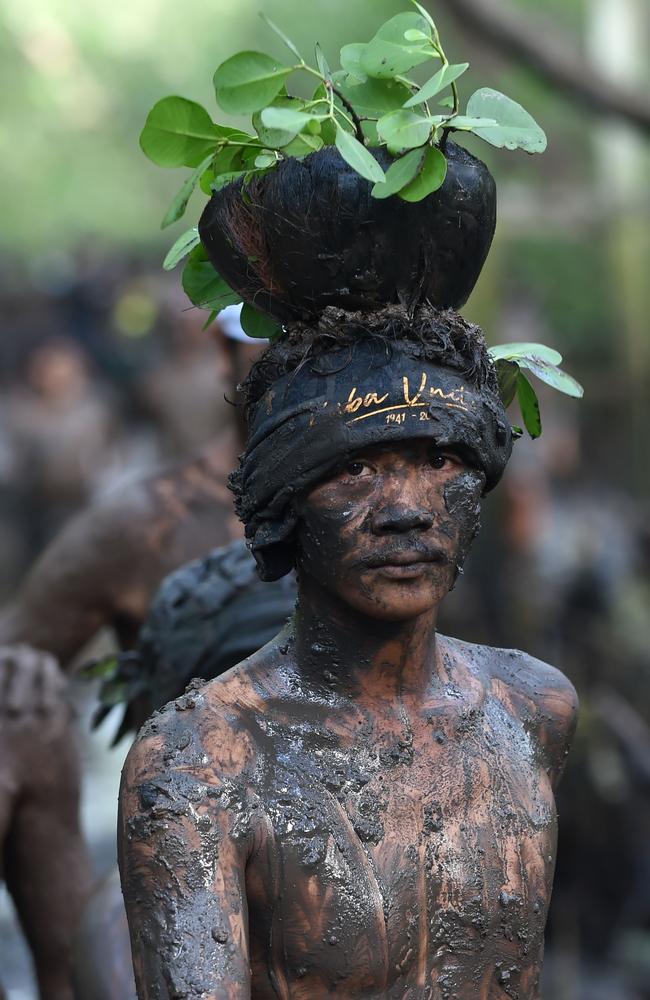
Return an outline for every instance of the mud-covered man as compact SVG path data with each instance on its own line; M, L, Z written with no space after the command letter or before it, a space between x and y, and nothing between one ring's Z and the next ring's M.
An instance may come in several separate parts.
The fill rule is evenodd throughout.
M123 778L120 838L121 864L139 997L148 998L396 998L444 1000L534 1000L538 997L544 929L556 856L555 791L577 717L575 691L560 672L522 653L471 645L436 633L438 606L453 585L478 527L481 496L497 483L511 452L511 434L481 333L452 313L422 308L411 318L395 306L369 317L328 310L317 329L296 329L269 350L247 378L249 442L233 484L239 510L263 578L272 580L297 567L299 598L294 619L275 641L197 693L192 691L152 718L129 755Z

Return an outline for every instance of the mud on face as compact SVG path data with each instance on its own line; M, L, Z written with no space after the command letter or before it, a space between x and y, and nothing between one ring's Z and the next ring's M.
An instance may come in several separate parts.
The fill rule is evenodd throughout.
M298 502L297 565L301 583L323 590L364 615L396 621L407 620L435 608L453 586L479 527L480 501L485 482L484 473L470 468L454 450L441 451L427 440L411 440L387 446L377 446L355 453L336 474L317 486Z

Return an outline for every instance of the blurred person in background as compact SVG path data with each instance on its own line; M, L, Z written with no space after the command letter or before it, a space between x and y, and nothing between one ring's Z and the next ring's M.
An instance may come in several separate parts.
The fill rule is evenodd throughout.
M89 500L100 472L107 461L118 430L114 409L106 388L89 369L89 363L80 344L68 339L54 337L35 347L26 359L24 382L8 390L3 409L3 422L7 463L14 485L16 514L20 517L20 529L26 541L27 557L33 559L68 518Z
M133 482L98 500L68 523L38 559L13 601L0 614L0 644L27 643L54 655L66 669L85 643L103 627L111 627L122 649L133 645L156 587L165 575L194 557L242 536L226 481L241 447L240 416L236 408L225 404L220 430L194 455ZM237 333L236 315L228 338L219 332L217 343L229 398L234 398L236 384L261 346ZM216 365L211 373L214 394L223 396L224 386L218 386Z
M227 400L233 383L226 345L222 334L223 326L219 326L217 334L212 338L204 329L204 319L199 310L185 308L174 295L164 312L173 314L173 321L161 324L162 355L156 364L143 373L135 389L140 406L158 428L163 454L172 458L184 457L199 445L203 445L232 426L232 407Z
M39 659L41 682L38 691L30 691L29 711L21 704L19 713L14 713L14 696L10 692L0 715L0 879L5 879L31 949L41 1000L71 1000L72 943L91 885L91 869L79 824L79 756L71 724L70 709L63 695L64 680L52 658L21 646L12 650L11 662L5 662L0 649L0 677L3 681L19 665L27 679ZM0 980L0 999L5 997Z

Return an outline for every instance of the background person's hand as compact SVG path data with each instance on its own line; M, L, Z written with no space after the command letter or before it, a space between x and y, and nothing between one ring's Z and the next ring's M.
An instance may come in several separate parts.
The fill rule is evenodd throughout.
M47 653L24 644L0 645L0 717L15 717L37 714L52 716L61 712L65 705L62 695L66 685L66 679L54 657Z

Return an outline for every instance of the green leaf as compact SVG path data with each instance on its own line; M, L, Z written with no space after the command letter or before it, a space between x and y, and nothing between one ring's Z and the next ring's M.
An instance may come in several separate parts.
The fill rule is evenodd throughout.
M407 30L419 30L426 33L426 22L420 15L413 12L404 12L393 17L380 28L375 36L365 47L360 56L361 69L368 76L380 78L391 78L402 74L431 58L438 58L430 43L425 47L421 41L410 42L404 37Z
M220 128L213 123L207 111L198 103L179 97L167 97L156 103L149 113L140 138L140 145L146 156L158 165L166 167L196 166L206 157L207 153L216 148L221 132Z
M298 133L299 129L285 129L267 128L262 119L263 112L256 112L252 118L253 125L263 145L270 148L279 149L287 145ZM287 109L293 111L302 111L305 105L303 100L290 97L280 96L275 99L270 107L263 110L267 111L271 108Z
M283 156L289 156L297 158L302 158L320 150L324 144L322 137L318 135L312 135L305 133L301 133L295 137L293 141L281 149Z
M562 361L562 355L555 350L542 344L534 343L512 343L495 346L489 349L489 353L497 363L503 360L514 361L521 367L530 371L543 381L559 391L576 398L581 398L583 394L583 389L578 382L569 375L557 367Z
M417 29L409 29L404 34L405 39L410 42L429 42L431 39L431 35Z
M489 353L495 361L502 359L517 361L521 359L537 359L553 365L558 365L562 363L562 355L554 349L542 344L531 342L517 342L498 345L489 348Z
M341 126L337 124L336 138L335 142L336 146L344 160L358 173L367 180L374 182L383 182L385 177L383 170L372 154L351 134L344 130Z
M385 199L397 193L413 180L420 168L425 156L425 148L413 150L391 164L386 173L385 182L375 184L372 190L372 196L379 199Z
M249 147L231 146L226 146L219 150L213 158L211 167L202 175L200 183L202 190L210 196L214 190L218 190L237 176L243 171L250 161L254 160L259 151L259 144L250 136L242 132L236 132L231 139L237 142L244 142L251 140ZM223 177L228 177L224 182Z
M429 118L410 110L402 109L388 113L381 118L377 125L379 136L394 149L403 150L421 146L426 142L430 135L432 128Z
M320 44L317 42L315 46L315 54L318 68L322 76L331 81L332 72Z
M268 106L280 92L286 80L293 70L289 67L283 66L276 60L265 54L252 51L239 52L221 64L214 74L214 83L217 101L225 111L233 113L247 113L259 111Z
M239 144L248 144L250 152L254 153L260 144L257 137L237 129L229 129L228 134L220 145L212 160L211 169L215 177L219 174L241 168L244 164L244 155L249 152L248 148Z
M388 78L394 78L408 72L416 66L435 56L432 50L415 49L412 45L405 44L401 45L379 39L368 44L361 58L361 68L367 76L383 79Z
M364 135L365 143L368 148L380 148L383 144L381 139L379 138L375 121L364 120L362 123L362 130Z
M437 29L434 21L428 11L415 0L411 0L411 1L421 15L431 28L431 31L435 34L437 33Z
M283 130L287 132L291 132L295 136L304 129L314 120L324 120L328 115L312 114L285 108L271 107L264 109L261 113L261 118L262 122L267 128L275 130Z
M199 308L219 311L228 305L235 304L241 301L241 296L230 288L213 267L202 244L199 244L191 253L184 267L182 278L182 286L191 302Z
M240 322L243 330L250 337L262 339L273 339L278 336L282 329L276 320L266 314L262 313L245 303L241 311Z
M457 115L446 118L446 126L451 129L476 132L478 128L492 127L497 124L496 119L470 117L462 115Z
M473 129L476 135L495 146L511 149L520 148L530 153L543 152L547 144L546 135L531 115L520 105L499 92L488 88L482 88L474 93L470 98L467 105L467 115L471 117L486 117L495 119L498 125L490 127Z
M212 193L212 188L215 178L215 173L211 165L201 176L199 184L202 191L205 194L209 197Z
M532 439L538 438L542 432L541 418L538 400L535 391L526 377L522 372L519 372L517 380L517 396L525 427Z
M248 169L241 169L235 171L225 172L216 176L212 184L212 191L217 192L219 191L229 184L243 177L248 173Z
M193 227L181 235L175 242L164 259L163 266L164 270L171 270L200 243L200 238L197 227Z
M359 117L377 119L392 111L399 110L410 95L410 89L399 81L369 78L363 83L352 83L349 76L337 83L337 87L346 99L351 103Z
M582 398L584 394L583 387L571 376L554 365L542 361L529 359L522 359L518 362L521 367L526 368L544 382L559 391L575 398Z
M366 82L367 76L361 67L361 59L366 47L366 43L351 43L344 46L340 52L340 65L346 72L357 79L361 82Z
M217 317L220 310L213 309L210 313L202 328L202 332L205 332L212 324Z
M286 34L263 12L259 12L259 16L264 22L284 43L291 52L302 62L302 57L296 46Z
M454 99L452 95L448 95L436 103L441 107L453 108L454 104Z
M209 155L197 168L187 180L185 181L180 190L174 198L161 223L161 229L165 228L177 221L183 216L190 198L197 184L205 171L212 161L212 154Z
M102 679L113 676L116 672L119 666L119 659L117 655L113 654L109 654L84 664L79 668L78 672L84 680L91 680Z
M275 166L278 161L277 157L271 153L265 152L258 155L255 159L254 164L257 169L266 169Z
M428 147L425 156L423 163L418 174L410 184L399 192L399 197L408 202L417 202L423 199L440 188L444 182L447 171L447 161L441 150L436 147Z
M517 362L501 359L496 362L497 375L499 386L499 395L504 407L507 408L512 402L515 396L517 389L517 382L520 370Z
M416 13L412 11L406 11L393 16L378 29L372 41L376 39L402 44L405 40L405 32L415 30L422 32L428 40L430 36L427 25L427 17L422 13ZM408 47L418 48L420 43Z
M408 109L431 99L461 76L469 68L469 63L462 63L464 64L445 65L421 87L417 94L413 95L403 106Z

